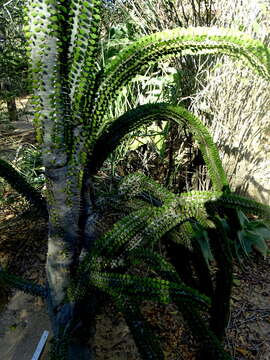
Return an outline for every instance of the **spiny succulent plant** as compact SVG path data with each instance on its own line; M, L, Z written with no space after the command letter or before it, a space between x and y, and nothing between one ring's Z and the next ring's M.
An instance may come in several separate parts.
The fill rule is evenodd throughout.
M232 258L236 241L246 244L245 229L247 224L239 212L256 214L269 219L269 207L232 194L215 145L207 129L196 117L184 108L167 104L148 104L128 112L109 122L107 114L118 94L136 75L140 74L151 64L177 55L224 54L243 61L260 76L270 81L269 49L259 41L249 38L246 34L227 29L207 28L196 28L168 30L139 39L122 51L104 69L100 61L99 46L102 10L101 0L28 0L26 11L27 25L25 29L29 44L28 50L30 59L38 140L41 145L46 178L47 193L46 198L49 217L48 251L46 268L48 285L44 289L1 271L0 277L22 290L46 297L55 334L50 357L55 360L92 358L86 334L92 336L97 301L100 292L109 294L116 302L126 319L142 357L146 359L163 359L164 355L140 309L140 303L148 298L162 303L175 302L197 339L202 343L204 355L209 359L230 359L221 344L227 320L232 279ZM91 191L93 178L109 155L128 133L143 125L157 120L173 121L180 125L188 126L203 155L212 182L213 192L194 192L176 195L142 175L131 175L121 182L117 197L120 201L141 199L140 206L117 222L110 231L98 237L94 221L97 205ZM187 256L169 262L156 251L157 242L164 239L182 249ZM20 176L16 180L6 163L0 161L0 168L10 172L4 177L21 193L32 200L34 191L23 184ZM142 263L152 271L153 277L136 276L131 271L134 266ZM215 258L218 269L215 279L211 279L208 263L211 256ZM202 284L198 284L196 277L181 270L193 268ZM207 271L203 277L198 270L198 263ZM209 324L202 318L202 312L210 316Z

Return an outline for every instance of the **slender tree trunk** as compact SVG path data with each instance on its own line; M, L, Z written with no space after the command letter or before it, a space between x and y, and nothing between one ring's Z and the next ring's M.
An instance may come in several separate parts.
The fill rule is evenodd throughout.
M11 122L18 121L18 116L15 98L14 96L8 96L6 99L6 101L8 112L9 121ZM9 82L7 81L3 81L2 83L1 81L0 87L3 92L11 92L11 86Z
M17 108L16 106L15 97L11 97L6 100L8 112L9 121L11 122L18 121L18 117Z

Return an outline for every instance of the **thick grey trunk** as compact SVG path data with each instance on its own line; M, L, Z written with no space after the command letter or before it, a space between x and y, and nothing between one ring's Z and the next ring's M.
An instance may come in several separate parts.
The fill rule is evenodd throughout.
M65 166L47 171L47 178L49 181L49 189L51 197L49 207L50 216L48 249L47 270L48 285L50 290L50 298L48 302L49 310L55 338L61 337L64 332L71 340L68 349L68 359L71 360L77 359L94 360L95 356L94 348L95 324L95 319L97 304L96 293L93 291L86 300L84 299L76 303L69 303L66 297L66 290L75 273L80 261L92 246L97 236L96 227L96 218L90 197L90 184L86 180L80 194L76 193L76 189L74 189L74 197L69 197L73 202L67 202L67 195L62 189L66 189L67 173L67 168Z

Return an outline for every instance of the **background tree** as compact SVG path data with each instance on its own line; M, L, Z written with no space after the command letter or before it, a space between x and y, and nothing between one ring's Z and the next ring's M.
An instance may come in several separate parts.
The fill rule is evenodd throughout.
M5 102L7 106L9 121L17 121L18 117L15 99L27 93L27 81L28 61L26 53L26 40L23 31L23 6L24 2L20 0L16 0L8 1L2 0L0 4L0 78L1 100Z

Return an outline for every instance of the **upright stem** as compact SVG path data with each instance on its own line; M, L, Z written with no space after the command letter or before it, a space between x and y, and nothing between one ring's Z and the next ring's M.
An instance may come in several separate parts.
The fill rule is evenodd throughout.
M11 97L6 100L7 104L9 119L11 122L18 121L17 107L16 106L15 97Z

